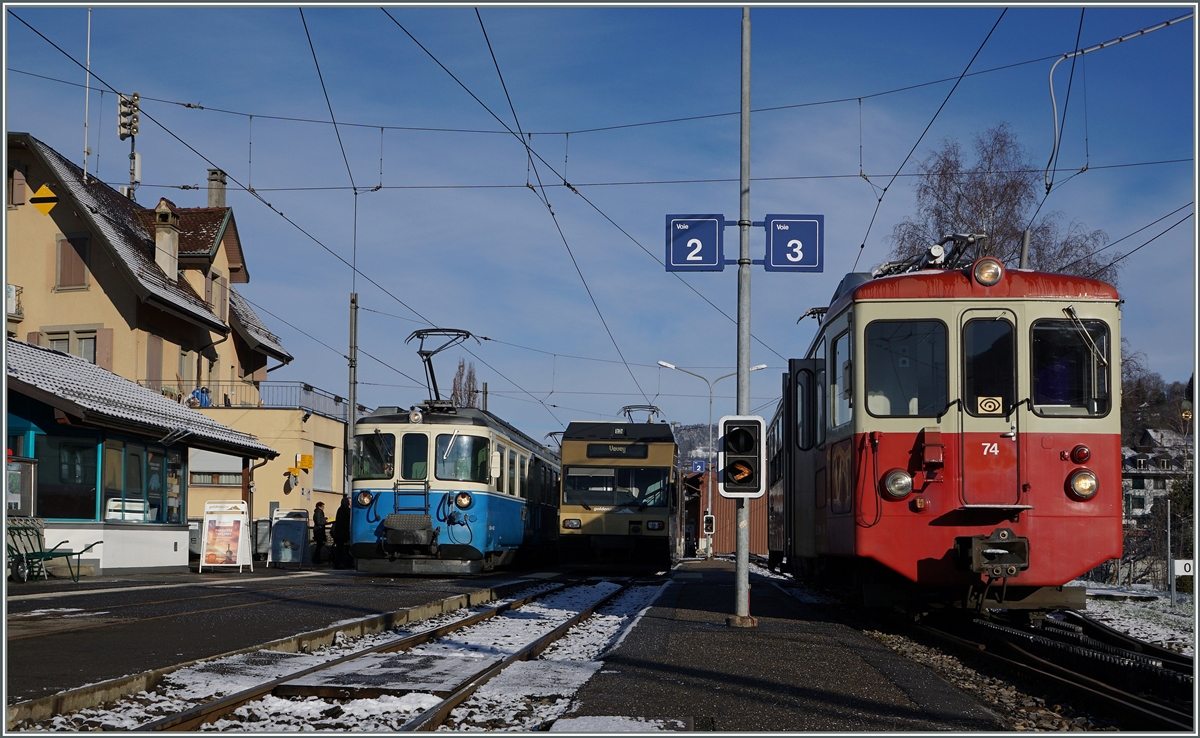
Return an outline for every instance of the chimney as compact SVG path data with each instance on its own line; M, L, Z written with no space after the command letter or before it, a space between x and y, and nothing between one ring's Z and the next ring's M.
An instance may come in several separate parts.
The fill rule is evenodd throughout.
M226 206L226 174L221 170L211 167L208 171L208 208L218 207L222 208Z
M162 198L155 210L155 261L165 273L168 279L174 282L178 277L179 217L169 200Z

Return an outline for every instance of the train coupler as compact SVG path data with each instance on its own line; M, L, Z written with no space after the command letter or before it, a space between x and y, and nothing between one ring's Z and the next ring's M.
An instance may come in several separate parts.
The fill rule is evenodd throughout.
M1016 577L1029 567L1029 539L1017 536L1009 528L997 528L990 535L962 536L955 538L956 559L959 568L985 575L993 579Z

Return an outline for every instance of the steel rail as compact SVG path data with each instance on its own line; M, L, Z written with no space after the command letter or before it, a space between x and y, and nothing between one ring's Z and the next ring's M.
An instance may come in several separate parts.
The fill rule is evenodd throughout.
M266 695L282 684L353 660L369 654L405 650L491 618L509 610L517 608L533 600L561 590L567 585L558 584L546 590L488 608L482 612L428 631L373 646L263 683L242 691L136 727L134 731L151 731L160 730L189 731L225 716L245 704Z
M1055 664L1031 653L1007 640L999 640L1001 646L1011 652L1013 658L998 653L985 644L951 634L930 625L914 625L915 630L945 641L961 648L965 648L1013 672L1036 679L1102 705L1105 710L1116 713L1130 723L1130 729L1192 730L1192 716L1169 706L1124 691L1098 680Z
M466 700L480 687L513 663L527 660L540 654L550 645L564 636L571 628L591 616L596 609L607 603L630 587L632 582L627 580L616 589L585 608L561 625L497 663L472 676L448 697L438 704L424 711L401 726L399 731L434 731L441 725L455 708Z
M1063 610L1062 614L1079 626L1095 630L1099 633L1091 637L1115 643L1121 647L1148 655L1163 661L1165 666L1173 667L1190 674L1194 668L1194 658L1151 643L1139 640L1074 610Z

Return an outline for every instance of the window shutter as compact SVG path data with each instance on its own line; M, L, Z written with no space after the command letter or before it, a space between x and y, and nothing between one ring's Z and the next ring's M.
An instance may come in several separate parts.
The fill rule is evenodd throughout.
M205 289L204 300L207 305L212 305L213 281L212 273L207 271L205 273Z
M146 377L153 385L152 389L159 390L162 381L163 355L163 343L162 338L156 335L148 335L147 342L147 368Z
M228 302L227 295L228 293L227 280L224 276L217 279L217 295L219 316L222 321L227 321L228 317Z
M114 333L112 328L102 328L97 330L96 335L96 343L95 347L96 355L96 364L102 368L107 370L112 371L113 367L113 339Z
M254 370L252 377L255 382L259 382L266 381L267 377L267 369L265 361L263 365Z
M42 334L39 332L28 332L26 342L33 345L41 345L41 338Z
M86 272L85 268L87 252L87 238L68 239L64 237L58 240L58 255L59 259L58 272L58 287L81 287L86 286Z
M26 182L24 173L19 170L12 171L12 182L11 205L23 205L26 201Z

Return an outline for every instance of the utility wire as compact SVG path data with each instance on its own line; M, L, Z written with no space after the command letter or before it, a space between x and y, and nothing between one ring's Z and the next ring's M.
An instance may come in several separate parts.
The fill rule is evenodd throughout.
M938 117L980 53L1007 11L1006 7L997 19L993 26L942 103L912 148L888 183L884 188L877 200L876 206L861 244L853 266L851 272L855 269L865 247L865 243L871 231L884 197L889 189Z
M1079 47L1082 31L1084 16L1086 8L1081 8L1080 16L1074 52L1071 56L1072 60L1071 67L1069 74L1067 91L1064 100L1064 105L1061 126L1056 116L1055 124L1056 131L1065 128L1071 90L1076 63L1079 57ZM1054 177L1057 172L1057 163L1062 147L1055 146L1047 166L1046 189L1048 195L1052 188Z
M706 184L739 182L738 178L697 178L691 179L610 181L606 182L546 183L545 188L573 188L676 185L687 184ZM411 185L387 185L374 187L370 190L474 190L497 189L528 189L527 184L456 184L430 185L415 184ZM860 174L817 174L803 175L751 177L752 182L808 181L818 180L859 179L865 176ZM1193 158L1173 159L1092 166L1085 164L1073 177L1085 171L1115 169L1185 163L1193 163ZM353 188L344 185L295 187L255 188L255 192L316 192L348 190ZM200 190L201 184L174 185L142 182L138 187L187 190ZM998 174L1043 173L1043 168L1015 170L994 170ZM923 178L937 175L920 172L899 173L898 178ZM875 177L888 176L881 173L865 175ZM106 183L113 187L124 182ZM970 176L969 172L963 172L962 177ZM1067 182L1056 184L1056 189Z
M298 8L312 56L322 91L330 113L330 117L339 145L352 187L357 191L348 159L333 110L326 86L324 82L319 63L307 24L304 15L302 7Z
M1194 214L1189 214L1184 217L1131 251L1116 258L1113 261L1088 275L1088 277L1095 277L1116 264L1140 250L1176 227L1194 216Z
M1177 213L1185 208L1192 206L1195 202L1190 202L1134 231L1116 240L1111 242L1105 246L1084 256L1079 259L1060 268L1059 271L1064 272L1086 260L1106 250Z
M524 141L522 136L514 131L468 88L401 24L384 8L380 9L441 68L449 75L498 122L507 129L510 134L522 140L522 144L548 169L562 180L564 184L588 204L594 210L640 248L662 267L663 262L590 200L567 182L548 161ZM677 272L670 273L730 321L736 324L736 319L729 315L682 278ZM782 359L786 358L752 334L752 338Z
M360 272L355 265L350 263L294 221L286 216L253 190L243 185L233 176L227 174L228 178L262 203L311 240L377 288L433 327L434 323L367 275ZM145 111L141 111L142 115L156 124L165 132L190 151L214 168L223 169ZM27 22L8 8L7 12L79 67L85 68L71 55ZM520 389L519 385L469 350L466 351L504 379ZM116 94L116 88L109 84L93 72L92 75L98 82ZM551 412L552 417L561 424L560 420ZM381 361L375 357L362 352L370 358ZM400 372L404 376L412 381L416 380Z
M854 96L750 109L752 113L774 112L795 109L845 103L891 95L955 81L956 77L948 77L886 90ZM741 115L736 111L678 117L561 131L530 131L530 135L554 136L601 132L643 127L649 127ZM329 125L329 121L290 116L271 115L232 110L198 104L142 95L141 100L165 103L191 109L244 117L255 117L276 121ZM495 129L482 129L381 125L373 123L340 122L342 127L382 128L388 130L419 132L507 135L510 131ZM1054 54L969 73L967 77L982 75L1047 61L1059 58L1062 54ZM85 86L74 82L9 67L7 71L81 88Z

